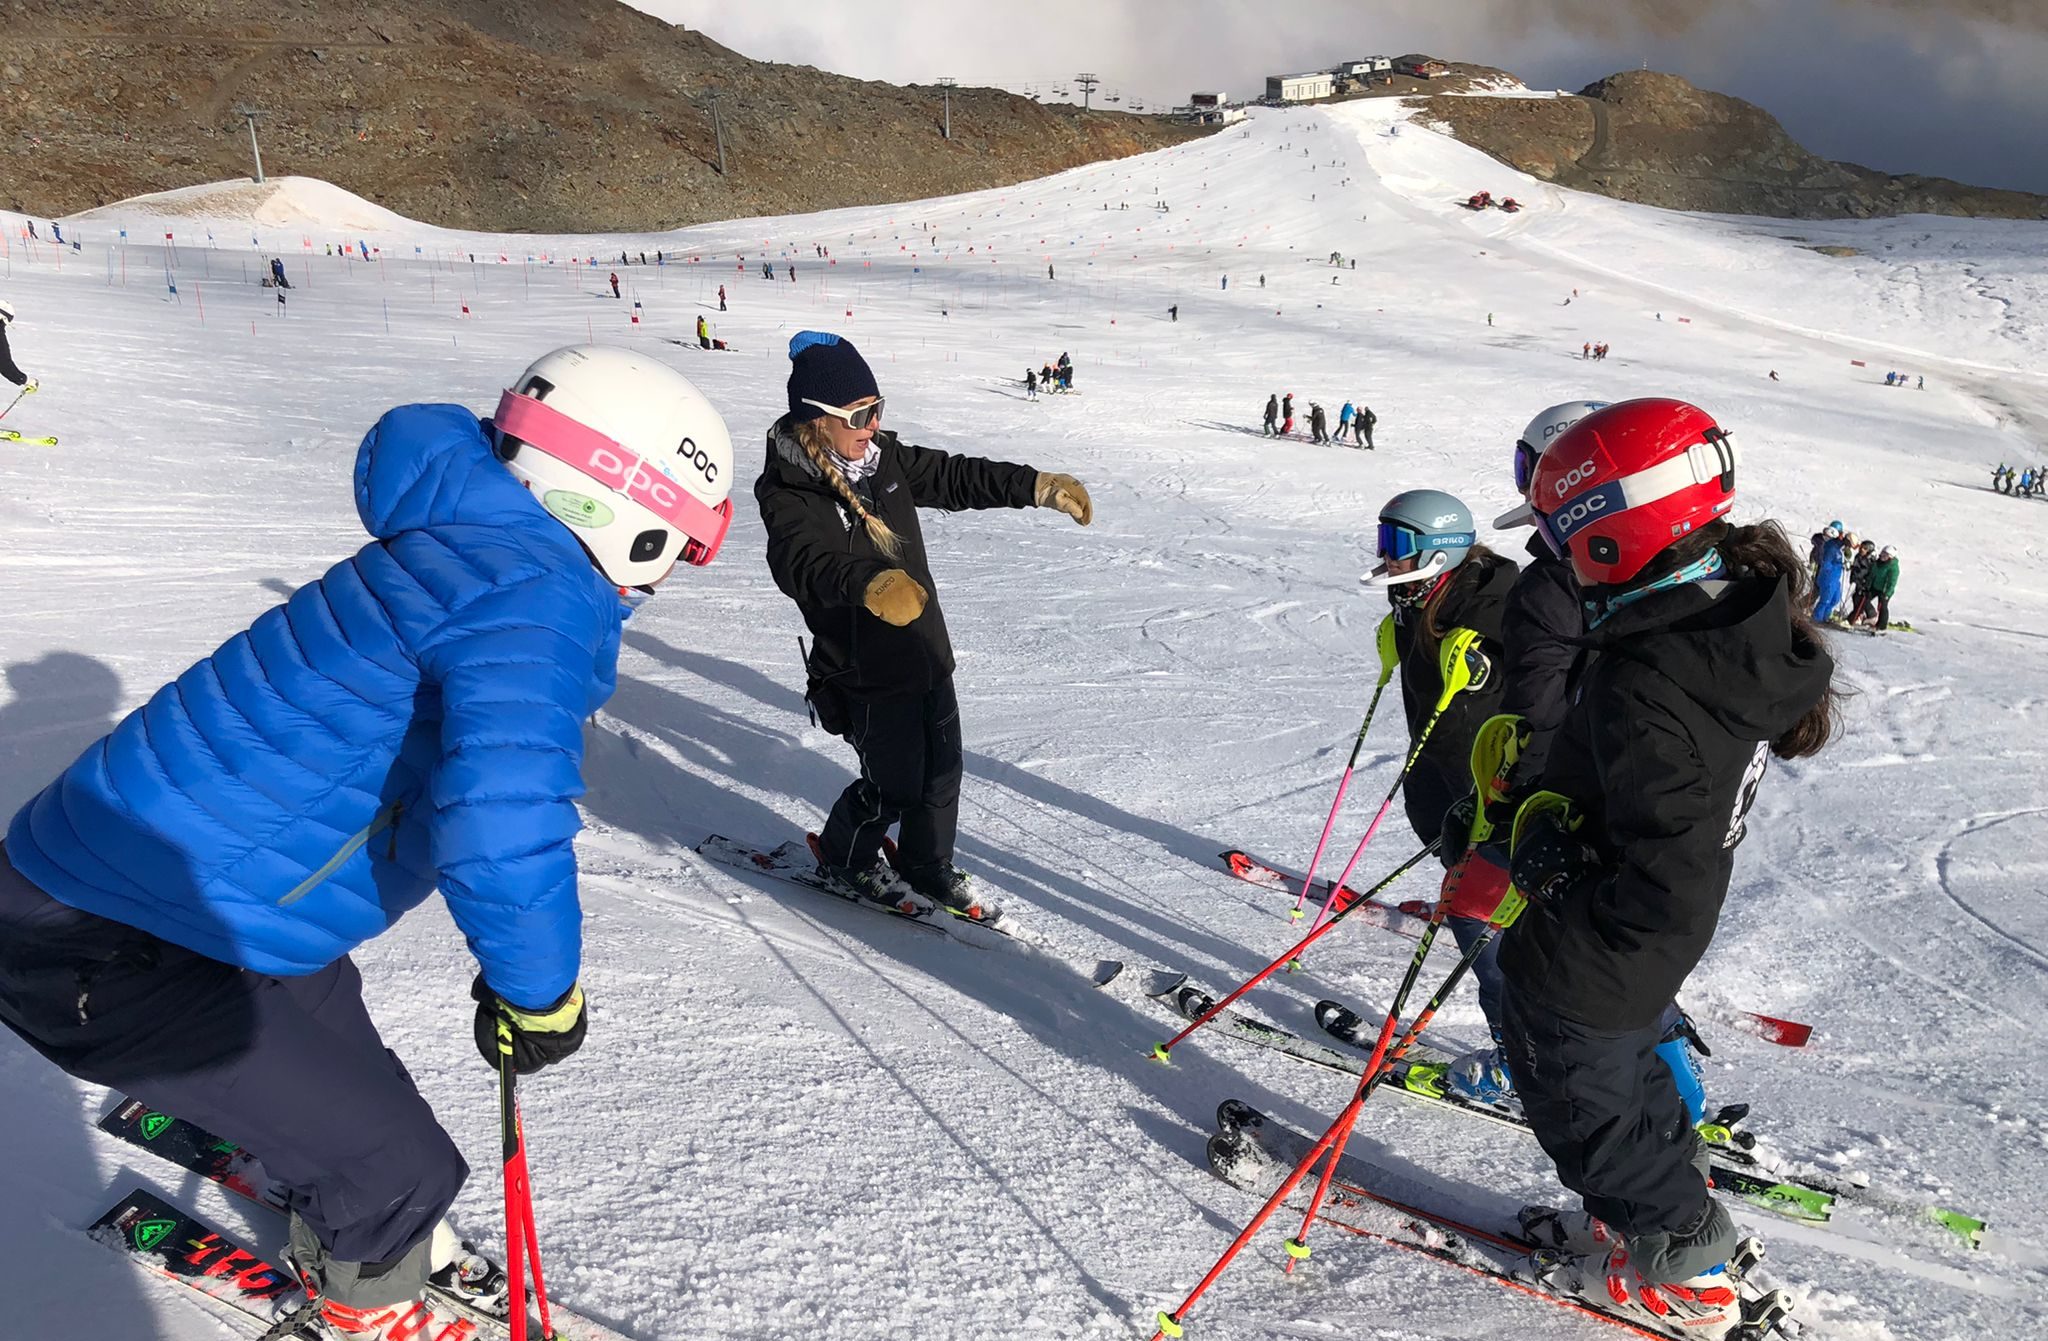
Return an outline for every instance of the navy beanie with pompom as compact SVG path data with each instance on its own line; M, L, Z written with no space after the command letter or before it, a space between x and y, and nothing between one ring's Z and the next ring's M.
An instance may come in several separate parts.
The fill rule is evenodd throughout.
M837 407L880 394L874 374L854 345L836 334L804 330L793 337L788 350L793 364L787 387L789 419L793 424L820 417L825 412L804 402L810 400Z

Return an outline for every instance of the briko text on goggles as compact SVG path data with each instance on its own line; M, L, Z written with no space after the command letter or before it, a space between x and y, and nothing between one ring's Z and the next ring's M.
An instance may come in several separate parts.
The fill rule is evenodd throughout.
M853 429L867 428L882 415L886 397L877 397L873 402L853 409L833 406L816 400L805 398L801 403L818 409L827 414L840 420Z
M1381 520L1377 533L1377 553L1381 559L1389 562L1411 559L1433 550L1468 549L1477 543L1476 532L1468 531L1426 534L1400 523Z
M697 567L713 561L729 529L733 506L729 497L714 508L685 491L668 475L607 436L532 397L509 390L503 394L493 421L499 432L603 484L639 504L686 538L681 559ZM678 450L689 450L687 439Z

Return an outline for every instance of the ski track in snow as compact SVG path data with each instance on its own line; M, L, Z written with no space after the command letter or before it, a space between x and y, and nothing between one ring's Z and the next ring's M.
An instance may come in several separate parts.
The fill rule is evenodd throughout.
M1201 143L991 192L642 237L494 238L389 222L374 264L325 254L355 223L274 225L137 214L72 221L81 251L58 253L0 214L0 291L21 310L14 350L44 386L6 421L63 446L0 445L10 519L0 538L0 808L8 813L158 685L360 544L348 479L360 433L389 404L448 399L483 409L534 355L589 336L647 347L698 379L734 430L738 513L718 564L680 574L626 628L618 692L587 732L583 899L592 1029L584 1054L529 1084L525 1111L550 1285L576 1308L635 1338L1133 1337L1198 1279L1253 1207L1207 1174L1201 1150L1216 1102L1232 1095L1319 1130L1349 1094L1344 1079L1202 1034L1161 1067L1144 1054L1178 1026L1143 999L1091 986L1098 959L1172 968L1227 989L1299 938L1286 898L1221 872L1225 846L1306 862L1374 681L1377 604L1361 592L1378 504L1404 487L1448 487L1486 520L1510 503L1506 446L1537 407L1572 397L1690 396L1734 428L1744 451L1741 516L1777 515L1798 540L1831 516L1905 551L1897 611L1921 632L1832 639L1849 699L1843 736L1820 758L1775 766L1760 792L1717 937L1687 997L1811 1021L1815 1041L1797 1053L1709 1024L1711 1097L1753 1102L1762 1135L1821 1167L1989 1217L2010 1251L1971 1253L1933 1227L1845 1207L1839 1235L1748 1213L1817 1341L1912 1341L2048 1334L2048 1081L2037 1061L2048 1027L2047 816L2040 509L1987 488L1992 463L2039 460L2048 419L2048 225L1929 219L1820 223L1677 215L1566 192L1521 176L1376 102L1256 116ZM1078 474L1098 502L1087 531L1045 511L924 517L957 654L967 756L960 852L1040 942L978 950L695 855L709 832L771 846L820 823L852 756L805 718L795 611L767 579L750 484L783 393L787 336L806 326L845 331L868 355L906 439ZM275 1247L275 1230L220 1193L134 1159L88 1129L104 1098L0 1037L0 1116L32 1158L0 1171L0 1294L23 1335L223 1337L223 1325L74 1232L136 1180ZM1313 1266L1281 1276L1276 1234L1256 1243L1192 1315L1198 1338L1581 1338L1606 1329L1368 1242L1319 1232ZM481 1242L499 1241L494 1094L470 1044L469 958L433 901L359 954L372 1011L476 1169L455 1216ZM1368 1106L1351 1148L1481 1214L1559 1195L1533 1141L1385 1097ZM1243 1006L1304 1035L1319 996L1383 1007L1412 943L1349 924ZM1322 872L1347 858L1405 749L1396 689L1383 700ZM1309 445L1306 407L1376 409L1376 451ZM663 248L674 264L617 267L643 325L580 257ZM1014 379L1069 349L1079 394L1025 400ZM1373 882L1417 843L1394 812L1352 880ZM1461 992L1431 1031L1450 1050L1484 1037L1477 1005ZM1294 391L1300 436L1274 442L1256 428L1267 394ZM295 282L285 316L250 271L281 253ZM1516 217L1456 206L1481 187L1528 202ZM693 348L701 311L735 352ZM798 266L798 283L757 278L763 255ZM1928 377L1926 392L1884 387L1890 369ZM310 209L345 208L301 182ZM1392 892L1425 897L1428 869Z

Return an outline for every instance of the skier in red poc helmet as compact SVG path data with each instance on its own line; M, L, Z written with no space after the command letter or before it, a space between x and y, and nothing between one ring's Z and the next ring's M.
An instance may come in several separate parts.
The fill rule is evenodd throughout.
M1763 1296L1739 1274L1748 1252L1696 1164L1706 1152L1667 1067L1656 1057L1661 1015L1711 943L1751 805L1770 759L1816 754L1836 728L1832 662L1811 620L1806 564L1776 523L1731 524L1738 460L1733 437L1702 409L1676 400L1644 399L1617 404L1580 418L1538 460L1528 494L1541 532L1570 561L1584 592L1587 631L1572 676L1571 706L1535 786L1570 800L1569 811L1526 811L1510 857L1514 883L1531 901L1501 948L1503 1047L1529 1122L1581 1209L1525 1208L1524 1225L1558 1250L1538 1263L1553 1282L1656 1326L1716 1341L1785 1300Z

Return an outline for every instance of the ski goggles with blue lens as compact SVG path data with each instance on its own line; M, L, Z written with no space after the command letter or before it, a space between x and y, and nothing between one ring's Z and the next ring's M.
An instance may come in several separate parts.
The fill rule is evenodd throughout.
M1541 453L1524 441L1518 440L1514 448L1513 475L1516 491L1526 497Z
M1425 534L1400 523L1381 520L1377 532L1377 555L1388 562L1411 559L1432 550L1469 549L1478 541L1474 531Z

